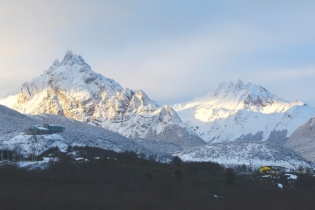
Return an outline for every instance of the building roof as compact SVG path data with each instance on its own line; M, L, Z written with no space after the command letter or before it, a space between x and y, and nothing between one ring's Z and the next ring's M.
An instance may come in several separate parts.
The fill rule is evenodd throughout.
M52 124L48 124L46 125L53 126L64 127L64 126Z
M33 126L35 127L39 130L44 131L49 131L49 129L39 126Z

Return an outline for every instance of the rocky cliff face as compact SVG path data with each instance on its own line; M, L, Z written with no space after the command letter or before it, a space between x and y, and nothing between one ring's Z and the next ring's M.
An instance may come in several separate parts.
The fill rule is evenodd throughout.
M199 145L204 143L195 132L186 127L181 121L176 112L169 106L160 106L149 98L142 90L136 90L124 89L120 84L93 71L83 58L68 51L61 63L57 59L50 68L41 75L28 82L23 85L19 94L0 101L0 103L25 114L41 114L43 113L61 115L73 119L96 125L119 133L130 138L142 138L159 139L169 141L176 141L190 146ZM185 135L182 141L178 140L181 135ZM170 135L162 135L167 132Z
M216 142L235 141L239 140L246 141L268 141L280 144L284 144L295 129L315 114L315 108L308 105L301 101L295 101L291 103L287 102L271 93L263 87L251 83L245 84L239 80L236 84L232 83L222 83L216 90L211 92L204 97L196 99L190 102L179 104L173 106L185 124L189 126L197 132L201 138L208 142Z

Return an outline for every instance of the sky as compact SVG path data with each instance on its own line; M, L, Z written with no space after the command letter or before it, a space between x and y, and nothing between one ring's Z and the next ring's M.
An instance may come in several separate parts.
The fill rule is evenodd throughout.
M250 82L264 87L276 95L288 101L300 99L311 105L315 105L315 43L315 0L306 1L268 0L261 1L241 0L127 0L26 0L0 0L0 99L19 92L22 84L40 75L51 66L55 59L62 60L67 50L71 50L76 54L81 55L94 71L114 80L126 88L144 90L150 98L161 104L173 104L185 102L204 95L215 89L222 82L236 82L239 78L245 83Z

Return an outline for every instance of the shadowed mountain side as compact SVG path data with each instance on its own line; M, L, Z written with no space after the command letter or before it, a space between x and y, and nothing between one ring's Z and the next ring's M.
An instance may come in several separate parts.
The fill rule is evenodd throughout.
M192 135L188 130L182 127L178 126L172 126L174 125L166 127L165 127L162 133L156 134L151 128L149 131L146 137L146 139L150 140L159 139L167 139L166 141L171 143L176 144L182 147L188 147L186 148L204 145L207 143L201 139L196 135Z
M31 127L33 125L41 123L41 120L34 118L32 118L26 115L20 113L5 106L1 105L0 106L0 139L3 138L11 138L18 134L22 132L27 128Z
M312 118L295 130L286 143L285 146L290 148L298 152L306 159L310 161L315 162L315 117L312 117Z

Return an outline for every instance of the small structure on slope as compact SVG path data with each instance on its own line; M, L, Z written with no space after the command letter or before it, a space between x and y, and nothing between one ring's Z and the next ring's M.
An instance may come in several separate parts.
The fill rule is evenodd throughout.
M57 125L51 124L43 124L43 127L47 129L49 129L49 134L57 133L59 132L63 132L65 129L65 127Z
M294 173L301 174L314 174L314 169L306 167L300 167L294 171L296 172Z
M262 173L274 174L285 173L286 171L285 167L279 166L262 166L264 167L260 167L259 172Z
M45 124L42 126L40 126L36 125L32 127L34 128L26 129L24 132L25 135L45 135L57 133L62 132L65 130L65 127L57 125L51 124Z

